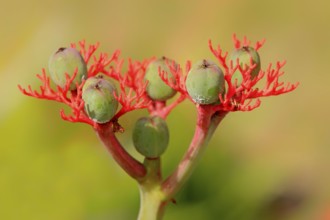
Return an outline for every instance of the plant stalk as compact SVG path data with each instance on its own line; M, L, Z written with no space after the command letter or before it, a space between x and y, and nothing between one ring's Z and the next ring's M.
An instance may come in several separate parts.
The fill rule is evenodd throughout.
M222 120L225 116L227 112L215 112L210 108L202 106L202 107L198 106L198 116L194 136L190 145L183 158L180 162L176 170L164 181L162 185L162 189L166 196L166 200L171 200L178 191L179 191L190 176L202 155L208 143L217 127Z
M161 179L160 162L160 158L145 158L144 164L147 170L147 174L144 181L140 182L140 194L141 198L139 215L137 220L161 220L163 216L164 210L167 203L165 200L165 196L161 189Z
M129 154L122 146L116 137L113 131L112 130L111 124L107 124L100 126L96 131L98 136L102 142L111 154L112 156L115 160L126 172L126 173L139 182L140 181L145 177L147 172L146 169L142 163L138 161Z

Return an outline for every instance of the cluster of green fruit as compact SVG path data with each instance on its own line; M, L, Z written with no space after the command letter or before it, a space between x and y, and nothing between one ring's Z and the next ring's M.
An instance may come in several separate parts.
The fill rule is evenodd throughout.
M59 48L49 60L49 70L51 78L56 85L63 88L68 87L69 90L76 90L79 85L85 80L82 90L82 98L84 102L85 111L89 118L96 122L101 124L109 122L117 112L118 102L116 98L117 90L113 82L101 75L88 77L87 65L79 51L74 48ZM225 83L224 74L220 67L210 60L203 59L192 66L187 76L185 84L187 92L192 100L196 103L202 105L214 104L219 102L219 95L225 94ZM133 142L138 152L149 158L155 158L164 153L168 145L169 139L169 133L167 125L163 118L156 116L140 118L136 123L133 132ZM147 94L153 101L166 101L175 95L177 91L164 82L160 75L160 71L166 71L168 81L175 85L176 81L174 76L169 67L172 63L175 71L179 67L175 62L165 57L163 57L150 63L145 74L145 79L148 83L146 89ZM257 51L250 47L243 47L234 51L231 56L231 60L235 63L237 62L243 69L255 63L255 67L251 72L251 78L256 77L260 70L260 59ZM234 74L238 84L242 83L242 76L240 73ZM68 80L74 74L76 74L70 85L67 85Z
M51 78L56 85L65 88L67 85L68 77L73 77L73 74L76 74L74 78L69 86L69 90L77 90L77 85L81 84L83 80L86 80L82 90L82 98L84 101L86 114L94 121L98 123L105 123L111 120L111 119L116 113L118 106L118 102L115 98L116 88L114 84L109 80L104 79L102 75L87 78L88 73L87 70L87 65L79 51L74 48L60 48L51 57L49 61L49 70Z

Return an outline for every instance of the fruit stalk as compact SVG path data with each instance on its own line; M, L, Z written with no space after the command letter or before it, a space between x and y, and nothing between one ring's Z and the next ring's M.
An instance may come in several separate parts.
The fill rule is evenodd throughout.
M162 189L166 196L168 200L172 199L175 194L180 190L182 186L190 176L202 155L208 143L217 127L228 112L216 112L212 111L212 106L198 106L198 116L194 136L189 147L180 163L175 171L164 181L162 185Z
M96 132L98 136L102 142L109 151L117 163L121 166L123 170L125 170L127 174L138 181L140 181L144 178L146 174L146 170L143 164L138 161L131 156L122 146L117 139L113 131L112 130L112 125L111 123L107 123L97 127Z

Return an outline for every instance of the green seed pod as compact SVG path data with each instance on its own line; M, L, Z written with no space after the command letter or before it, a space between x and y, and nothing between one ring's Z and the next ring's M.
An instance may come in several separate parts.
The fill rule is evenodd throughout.
M74 73L78 67L78 71L73 81L70 86L70 90L76 90L76 83L80 84L83 78L87 78L87 65L79 51L74 48L60 48L50 57L49 64L49 69L51 78L55 84L63 88L65 87L66 83L66 74L68 74L71 78Z
M157 116L152 117L144 117L139 119L136 123L133 132L133 143L137 151L147 158L156 158L160 156L164 153L167 148L169 141L169 133L167 125L165 120Z
M175 80L175 79L168 66L166 63L172 64L170 63L174 61L172 61L165 57L156 60L150 63L146 71L145 78L145 79L149 81L146 90L149 97L154 100L159 101L164 101L172 97L176 94L176 90L175 90L166 84L161 78L159 74L159 66L162 72L163 71L167 72L167 76L169 80Z
M205 59L200 61L193 65L188 74L186 80L186 87L187 91L190 96L196 103L204 105L205 104L213 104L219 101L219 94L223 94L225 91L225 84L224 75L221 69L214 62Z
M258 53L254 48L250 47L243 47L233 51L230 57L230 58L233 62L234 65L236 65L237 59L241 68L245 69L251 65L251 57L252 59L253 64L256 64L255 68L251 71L251 79L252 79L257 76L261 68L260 57ZM238 70L235 74L234 72L233 78L236 78L237 80L238 85L241 84L242 80L242 75Z
M83 87L82 92L82 98L84 101L84 105L86 114L93 120L98 123L105 123L111 120L115 114L117 110L118 106L118 101L114 98L114 93L117 93L116 88L111 82L102 77L98 76L96 77L91 77L87 79Z

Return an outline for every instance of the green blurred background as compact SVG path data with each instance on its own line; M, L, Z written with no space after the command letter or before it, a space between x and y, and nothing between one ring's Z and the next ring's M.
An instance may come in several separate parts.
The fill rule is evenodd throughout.
M53 1L32 0L28 1L2 1L0 9L0 89L2 101L0 111L0 219L10 220L23 219L100 220L111 219L128 220L136 218L139 205L139 194L137 186L115 163L98 140L91 127L81 124L74 124L63 121L59 115L60 104L26 97L18 91L16 84L40 86L35 74L40 73L42 67L47 67L49 56L59 47L84 39L90 43L101 42L100 51L110 53L116 49L122 49L122 56L137 59L166 55L183 64L188 59L194 61L206 57L212 57L207 45L208 38L228 51L232 48L231 35L236 32L239 37L246 35L253 41L265 38L267 42L260 52L264 69L269 62L287 59L283 80L302 83L297 90L287 95L264 99L261 107L249 113L232 113L228 115L218 129L196 171L177 197L177 205L169 204L164 220L181 219L202 220L272 220L279 219L302 220L320 220L330 209L330 175L329 96L330 12L330 2L323 0L306 1L290 0L266 1L261 0L223 1L210 0L198 1L152 1L148 0L94 1L63 0ZM165 176L174 169L192 137L196 115L193 104L186 101L169 116L168 121L171 133L170 146L163 159ZM128 131L118 137L136 157L140 158L133 149L130 138L132 123L146 111L127 114L121 121Z

